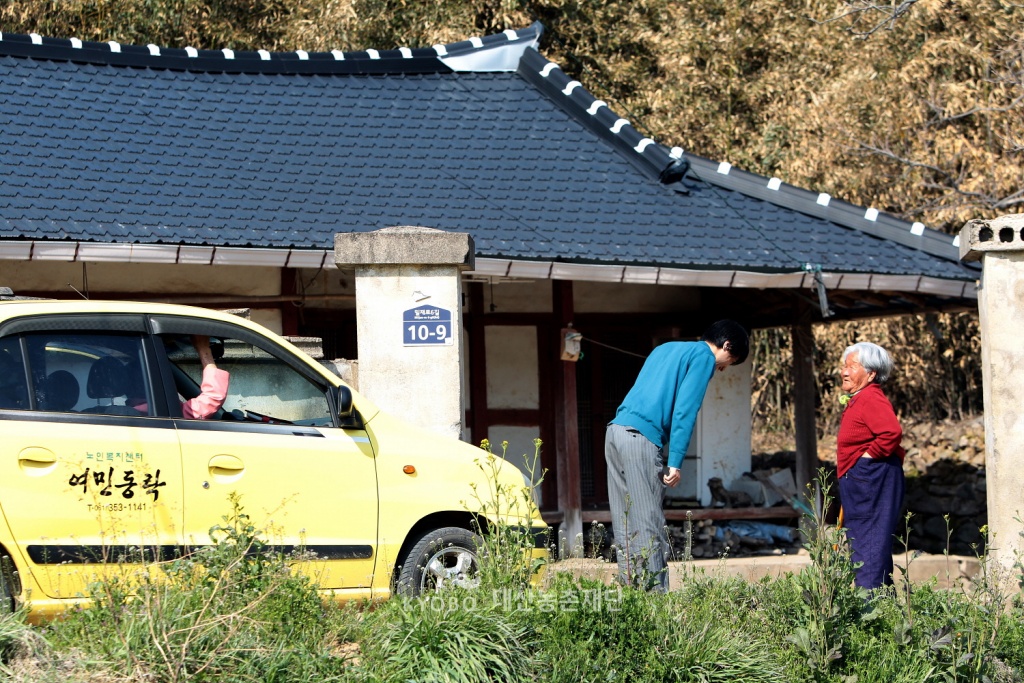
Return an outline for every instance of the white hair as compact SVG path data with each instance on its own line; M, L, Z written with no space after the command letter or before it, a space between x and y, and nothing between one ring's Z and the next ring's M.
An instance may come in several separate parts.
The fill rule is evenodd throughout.
M858 342L846 348L842 356L843 364L851 353L857 353L859 362L866 370L875 372L875 382L881 384L887 381L892 373L894 365L889 353L883 348L873 343L867 342Z

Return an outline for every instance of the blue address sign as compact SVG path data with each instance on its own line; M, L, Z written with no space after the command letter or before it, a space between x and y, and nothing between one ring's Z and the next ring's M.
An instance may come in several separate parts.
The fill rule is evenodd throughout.
M403 315L403 346L449 345L453 343L452 315L450 310L431 306L425 306L406 310Z

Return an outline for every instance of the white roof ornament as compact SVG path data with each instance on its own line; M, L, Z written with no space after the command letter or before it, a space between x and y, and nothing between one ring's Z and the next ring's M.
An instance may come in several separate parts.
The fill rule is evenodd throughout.
M439 54L439 59L448 67L457 72L514 72L518 67L523 54L527 48L536 49L539 44L539 35L527 40L519 38L514 42L510 36L508 41L485 46L481 38L475 38L470 41L474 48L459 50L455 53L450 52L446 55Z
M656 143L653 139L644 137L634 148L634 151L638 153L643 153L646 148L651 145Z

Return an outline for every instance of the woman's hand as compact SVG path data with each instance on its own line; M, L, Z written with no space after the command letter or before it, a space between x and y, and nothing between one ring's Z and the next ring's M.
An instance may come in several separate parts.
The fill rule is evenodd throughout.
M215 361L210 345L208 336L204 335L192 335L191 339L197 353L203 369L209 365L214 365Z

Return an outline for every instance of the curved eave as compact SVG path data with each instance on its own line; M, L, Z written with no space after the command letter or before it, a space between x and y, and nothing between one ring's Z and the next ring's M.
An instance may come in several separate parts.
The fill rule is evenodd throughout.
M215 246L39 241L0 241L0 260L115 263L171 264L328 269L336 268L333 249L279 249ZM542 261L527 261L478 257L475 261L475 269L466 273L469 278L488 278L542 280L566 280L634 284L652 284L720 288L779 289L806 289L814 286L814 274L804 271L769 273L726 269L706 270L656 266L633 266L613 264L578 264ZM821 272L827 290L848 290L902 292L968 299L977 299L976 281L948 279L909 274L905 275Z

